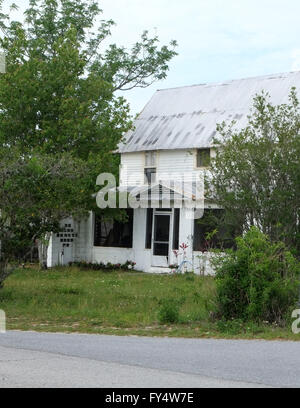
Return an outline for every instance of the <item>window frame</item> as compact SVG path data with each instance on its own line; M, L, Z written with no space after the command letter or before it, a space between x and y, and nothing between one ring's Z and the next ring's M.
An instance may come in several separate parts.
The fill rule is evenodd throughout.
M150 185L153 183L151 182L156 183L156 177L157 171L156 173L156 168L148 167L146 168L144 168L144 182L146 185ZM155 175L153 178L153 174ZM150 180L149 178L150 175Z
M201 169L210 168L211 164L211 159L212 157L211 152L211 148L198 148L197 150L196 148L195 159L195 166L197 169ZM199 153L202 152L209 152L209 160L207 164L205 163L202 165L198 165L198 161Z
M93 227L94 231L93 238L93 247L104 248L129 249L133 249L133 233L134 213L134 209L126 209L127 213L131 213L127 216L129 217L127 221L123 223L119 221L112 219L108 219L100 220L101 216L99 216L94 213L93 222ZM109 232L113 234L117 232L117 228L123 227L123 225L129 224L129 228L130 236L129 234L130 245L120 245L118 242L117 244L101 245L99 244L104 236L102 238L102 225L100 227L100 236L101 237L97 236L97 230L98 228L96 224L97 222L101 224L112 222L113 226ZM107 241L109 234L105 238ZM116 232L110 232L115 231Z
M144 184L146 184L150 185L152 180L155 183L157 179L156 180L157 168L157 160L158 152L155 150L144 151ZM155 176L154 180L148 178L147 174L146 174L148 170L153 170L151 174L155 174ZM147 158L147 155L150 155L150 159L148 162Z
M155 150L148 150L143 153L145 153L144 160L144 167L147 168L156 168L157 166L157 156L158 152ZM150 158L150 163L147 164L147 155L150 155L151 159Z
M218 221L213 227L209 222L201 225L200 219L194 219L193 234L193 251L198 252L206 252L210 249L224 250L229 249L235 249L235 243L236 231L230 230L229 226L223 224L219 224L224 227L228 230L220 228L216 236L212 239L210 248L205 247L205 236L208 232L212 232L218 225ZM225 210L218 208L205 208L203 217L202 218L202 222L207 216L208 222L210 217L212 216L221 221L225 214ZM228 236L229 237L224 239L224 234ZM199 233L198 239L196 238ZM198 231L195 231L197 227Z

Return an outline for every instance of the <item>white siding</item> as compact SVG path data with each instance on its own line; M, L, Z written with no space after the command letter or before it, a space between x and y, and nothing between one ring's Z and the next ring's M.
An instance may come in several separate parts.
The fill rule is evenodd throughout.
M120 186L129 185L142 185L144 182L144 169L145 159L144 152L140 152L136 153L121 154L120 178Z
M93 215L94 214L90 213L89 217L75 224L75 229L77 232L78 236L75 242L75 246L74 261L90 261L92 256L93 242L94 238L93 219Z
M203 253L198 251L194 251L193 254L193 260L194 272L199 275L210 276L216 275L215 274L215 272L213 268L211 260L215 255L215 254L211 252L207 252Z
M196 164L196 149L192 150L173 150L157 151L157 158L156 168L157 172L157 180L178 180L179 177L185 177L185 180L195 180L203 173L201 169L197 169ZM140 185L144 184L145 152L139 152L137 153L127 153L121 154L120 183L121 186L128 185Z
M69 247L64 249L65 255L65 260L62 256L63 244L60 237L52 233L51 236L48 248L47 259L47 266L50 267L76 261L91 261L93 242L93 223L92 212L89 217L78 222L70 218L66 219L61 222L61 227L63 228L65 223L71 224L74 234L77 234L77 237L72 237L73 241L68 243Z
M185 174L189 176L192 176L195 170L194 165L194 152L190 150L171 150L169 151L160 151L158 155L157 178L159 180L178 179L176 178L181 177Z
M91 262L96 263L109 263L116 264L118 263L122 264L127 262L125 261L129 261L133 260L133 253L132 249L122 248L100 247L93 247L92 254L92 259L90 259Z

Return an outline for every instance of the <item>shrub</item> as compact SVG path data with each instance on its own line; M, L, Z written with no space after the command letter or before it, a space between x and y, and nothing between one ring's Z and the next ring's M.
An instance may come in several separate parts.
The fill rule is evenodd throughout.
M180 304L179 302L174 300L175 299L165 299L160 302L161 306L159 312L159 321L161 324L172 323L178 323L179 321L179 312Z
M220 319L217 323L217 327L220 332L225 334L232 335L248 334L253 335L261 333L264 329L264 326L259 323L251 322L244 322L243 320L239 319L228 320Z
M294 256L288 251L283 243L272 243L267 236L260 232L256 227L252 227L244 236L236 239L237 251L229 251L217 257L214 263L216 274L217 292L218 314L224 319L239 319L283 323L291 308L295 307L299 292L299 282L300 264Z
M85 292L82 290L83 289L66 286L58 287L51 288L50 292L62 295L81 295Z
M240 319L234 320L226 320L222 319L217 322L217 326L218 330L222 333L225 333L231 335L236 335L242 332L243 328L243 321L239 320Z
M12 289L8 288L4 288L4 289L0 291L0 306L1 304L2 303L9 302L14 300L14 293ZM1 306L0 308L1 310Z
M194 272L186 272L185 275L185 279L188 281L193 281L195 280L195 276Z
M81 269L94 270L106 271L119 270L133 270L135 267L136 263L132 261L127 261L123 264L117 263L118 264L106 263L106 264L102 262L98 263L88 262L82 261L78 261L76 262L71 262L70 261L69 266L73 266L77 267Z

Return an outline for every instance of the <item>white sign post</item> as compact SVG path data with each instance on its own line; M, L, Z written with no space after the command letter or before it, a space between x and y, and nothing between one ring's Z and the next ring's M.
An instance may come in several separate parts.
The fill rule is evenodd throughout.
M0 310L0 334L2 334L6 333L6 315L4 311L2 310Z

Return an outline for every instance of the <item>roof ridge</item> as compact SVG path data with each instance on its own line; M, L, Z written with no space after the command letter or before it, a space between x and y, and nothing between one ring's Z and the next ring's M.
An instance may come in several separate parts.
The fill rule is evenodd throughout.
M248 80L263 79L267 78L272 79L279 78L283 76L287 76L293 74L300 74L300 71L291 71L287 72L283 72L274 74L270 74L253 76L234 79L222 81L220 82L211 82L195 84L180 86L171 87L167 88L157 89L156 92L161 92L176 89L184 88L188 88L204 86L217 86L228 85L235 82L243 81Z
M182 112L175 114L173 114L151 115L150 117L155 118L159 118L166 117L164 118L171 117L175 117L179 115L192 115L196 113L207 114L215 113L232 112L246 112L251 113L251 107L250 110L245 108L238 108L236 109L226 109L226 111L223 109L203 110L196 111L192 112ZM149 120L149 117L143 117L141 114L134 120Z

